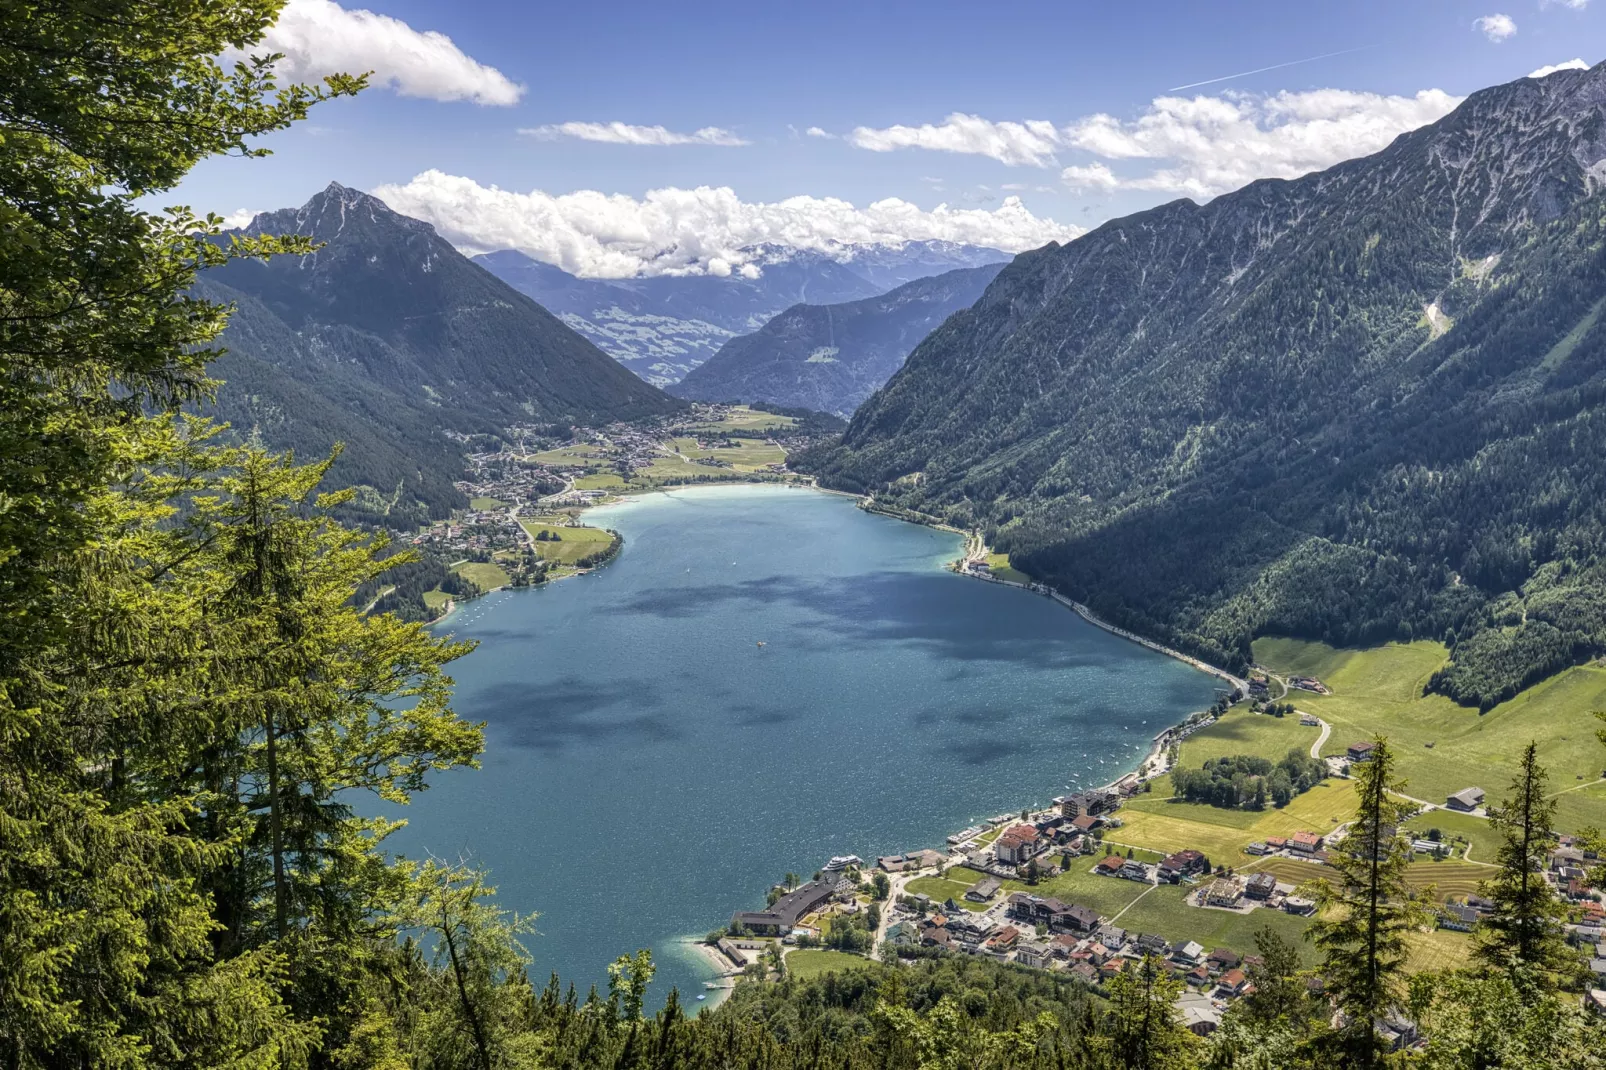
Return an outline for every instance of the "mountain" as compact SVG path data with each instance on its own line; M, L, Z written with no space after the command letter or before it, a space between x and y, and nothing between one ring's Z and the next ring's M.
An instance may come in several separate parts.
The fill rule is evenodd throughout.
M880 296L841 304L798 304L779 314L754 333L734 338L668 391L675 396L705 401L758 401L848 416L899 368L911 349L952 313L973 304L1005 264L997 263L916 279Z
M770 244L746 250L759 274L652 276L627 279L582 279L512 249L479 255L474 261L544 306L646 380L662 386L678 381L695 367L713 356L726 341L758 329L777 313L799 302L834 303L871 297L916 278L1003 259L997 251L959 243L928 241L892 246L842 246L825 253Z
M220 342L229 352L212 367L223 384L212 412L242 430L255 428L269 443L308 455L325 453L338 441L346 443L335 478L375 489L362 500L396 518L440 514L462 501L451 482L461 477L463 446L451 437L496 432L511 424L601 423L674 411L682 405L636 377L535 303L461 255L426 223L397 214L377 199L334 183L302 207L257 215L245 232L309 235L323 245L308 256L236 261L206 273L196 286L200 296L238 306Z
M1445 640L1454 659L1430 684L1458 701L1486 708L1561 667L1606 652L1606 274L1606 65L1478 91L1442 121L1401 136L1382 152L1291 181L1263 180L1201 206L1184 200L1111 222L1078 239L1018 256L972 308L954 315L915 349L900 372L858 411L839 446L800 458L832 486L873 491L890 502L981 527L1017 564L1126 626L1237 667L1248 662L1252 637L1278 633L1349 645L1421 637Z

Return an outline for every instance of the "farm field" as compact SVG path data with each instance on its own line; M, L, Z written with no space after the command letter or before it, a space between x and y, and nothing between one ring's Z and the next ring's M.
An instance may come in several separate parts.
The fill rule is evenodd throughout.
M1158 934L1172 940L1193 939L1208 948L1227 947L1245 955L1255 953L1254 935L1263 928L1270 928L1299 948L1302 959L1309 965L1315 962L1314 948L1303 938L1310 919L1272 909L1257 909L1246 913L1190 906L1183 902L1190 886L1159 885L1132 905L1116 924L1129 931Z
M1251 713L1245 703L1230 710L1216 723L1184 740L1180 748L1180 763L1188 769L1200 768L1206 760L1242 754L1258 755L1276 761L1282 759L1291 749L1307 755L1319 736L1320 728L1301 726L1297 714L1280 717ZM1323 753L1335 753L1336 738L1330 738ZM1286 701L1293 701L1304 693L1294 691Z
M590 446L564 446L531 455L527 458L530 462L557 468L583 468L592 469L601 467L606 463L606 459L600 449Z
M509 574L500 566L494 563L468 562L456 566L453 570L478 585L484 591L507 585L511 580Z
M1445 810L1433 810L1410 819L1404 826L1417 838L1428 838L1429 829L1437 828L1447 845L1457 836L1471 843L1470 861L1490 863L1495 862L1495 853L1501 838L1487 819ZM1455 844L1455 852L1458 858L1465 844Z
M509 503L493 497L479 496L470 499L469 504L470 509L484 511L507 507Z
M1300 830L1325 834L1354 815L1354 784L1334 778L1294 798L1287 807L1257 812L1217 808L1207 805L1155 797L1159 792L1130 801L1118 814L1124 825L1107 833L1107 839L1169 853L1189 847L1203 851L1214 865L1242 866L1253 857L1243 853L1243 846L1270 836L1287 837ZM1229 723L1237 716L1276 722L1260 715L1230 713L1223 723Z
M1351 742L1382 733L1394 743L1408 794L1440 805L1448 794L1470 786L1482 787L1496 803L1511 782L1515 757L1530 739L1536 741L1558 803L1558 827L1573 832L1586 825L1606 825L1606 785L1596 783L1606 767L1606 752L1594 735L1600 726L1590 711L1606 708L1606 667L1577 666L1530 688L1484 714L1422 691L1430 676L1447 661L1448 651L1436 642L1394 643L1363 650L1340 650L1317 643L1287 639L1261 639L1253 644L1256 661L1275 671L1317 676L1333 690L1331 696L1297 692L1290 696L1297 706L1333 723L1334 731L1325 753L1338 753Z
M580 559L607 547L614 536L602 529L591 527L570 527L522 519L519 524L534 538L543 533L557 536L556 540L537 538L534 544L536 552L542 559L561 565L572 565Z

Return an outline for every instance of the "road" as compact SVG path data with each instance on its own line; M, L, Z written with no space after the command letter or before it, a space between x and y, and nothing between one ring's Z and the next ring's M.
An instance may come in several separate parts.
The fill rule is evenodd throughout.
M1321 759L1320 751L1325 743L1329 738L1332 730L1331 725L1324 720L1317 718L1320 725L1320 733L1310 750L1310 754L1313 759ZM1304 714L1296 709L1295 714Z

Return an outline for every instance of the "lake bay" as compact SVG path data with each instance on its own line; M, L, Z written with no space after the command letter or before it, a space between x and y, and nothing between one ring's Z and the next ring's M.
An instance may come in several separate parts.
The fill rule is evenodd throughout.
M760 908L767 888L789 870L808 877L833 854L875 855L933 846L977 819L1108 781L1135 766L1155 733L1214 700L1214 679L1091 626L1051 600L943 571L962 548L958 536L862 512L849 498L799 489L748 486L663 492L592 510L585 522L619 530L627 540L617 560L599 571L536 589L498 592L460 608L439 630L479 641L480 648L452 666L462 716L487 723L483 768L443 774L403 812L410 824L388 842L397 853L470 859L489 868L503 907L542 915L528 944L538 985L552 969L581 987L606 985L606 964L621 953L650 946L659 964L655 1004L676 984L690 1002L706 972L681 939L724 924L734 910Z

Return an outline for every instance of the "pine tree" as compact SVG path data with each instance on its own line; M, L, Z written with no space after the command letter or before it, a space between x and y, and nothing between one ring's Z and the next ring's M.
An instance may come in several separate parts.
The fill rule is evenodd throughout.
M1497 855L1499 875L1481 886L1482 894L1494 903L1494 908L1481 922L1476 952L1480 960L1512 976L1523 987L1553 988L1557 973L1576 967L1576 958L1566 945L1561 928L1568 912L1542 875L1553 840L1554 801L1547 796L1548 776L1537 760L1537 745L1531 741L1524 749L1510 794L1500 807L1490 812L1490 822L1503 836Z
M1330 996L1345 1017L1345 1026L1335 1036L1339 1065L1370 1068L1379 1065L1380 1055L1374 1024L1404 1002L1408 935L1426 923L1429 892L1412 890L1405 879L1412 851L1398 830L1411 808L1393 795L1405 786L1394 775L1394 757L1384 738L1376 739L1372 759L1360 765L1357 777L1357 814L1338 846L1330 851L1329 866L1338 876L1312 882L1308 887L1320 910L1308 933L1321 953L1320 973Z
M1120 971L1109 983L1109 1008L1104 1031L1110 1057L1115 1065L1133 1070L1168 1070L1192 1065L1192 1054L1197 1044L1196 1038L1180 1024L1175 1004L1183 989L1182 981L1168 977L1160 959L1149 954L1132 969Z

